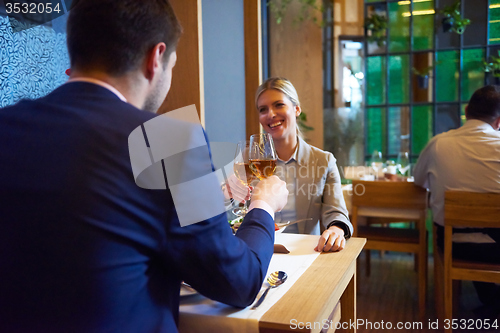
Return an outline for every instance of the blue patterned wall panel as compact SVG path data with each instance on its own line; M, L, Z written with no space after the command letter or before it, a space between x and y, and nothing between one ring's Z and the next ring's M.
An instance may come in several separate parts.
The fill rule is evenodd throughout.
M66 34L62 32L56 32L51 26L36 26L14 33L15 28L26 24L0 15L0 107L11 105L22 99L33 99L44 96L65 82L68 78L64 71L69 68L69 60L66 43Z

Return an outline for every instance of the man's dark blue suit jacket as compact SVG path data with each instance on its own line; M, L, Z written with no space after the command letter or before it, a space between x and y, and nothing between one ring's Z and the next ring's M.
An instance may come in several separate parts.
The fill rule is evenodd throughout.
M185 227L180 227L170 192L166 190L144 190L135 185L128 152L128 137L131 131L156 115L138 109L122 101L108 89L89 83L76 82L63 85L47 96L34 101L22 101L14 106L0 110L0 332L26 333L35 332L176 332L180 281L184 280L206 296L239 307L248 306L259 291L273 251L274 229L272 217L262 209L251 210L236 237L232 235L225 214ZM213 167L199 164L201 169Z

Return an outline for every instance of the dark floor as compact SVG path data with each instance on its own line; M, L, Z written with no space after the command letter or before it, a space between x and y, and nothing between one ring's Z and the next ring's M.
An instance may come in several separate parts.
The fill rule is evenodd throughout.
M413 256L405 253L385 253L382 257L378 251L372 251L371 260L371 273L370 277L365 277L365 252L360 255L359 262L357 300L357 321L364 320L363 324L358 326L358 332L442 332L442 330L434 329L437 318L434 302L433 266L432 255L429 259L427 303L426 311L427 315L425 321L419 321L418 316L417 274L414 270ZM500 332L500 316L490 319L490 324L497 322L498 328L484 329L477 329L478 325L484 325L485 321L473 311L481 306L471 281L463 281L461 289L460 302L458 310L453 316L459 325L465 325L466 329L457 329L452 332ZM404 325L402 329L397 329L397 324Z

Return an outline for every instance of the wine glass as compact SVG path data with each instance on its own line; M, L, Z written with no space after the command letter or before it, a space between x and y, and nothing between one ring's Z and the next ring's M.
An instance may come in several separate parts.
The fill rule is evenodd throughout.
M261 180L271 176L275 173L277 156L274 146L274 143L270 134L266 133L262 134L255 134L250 137L250 149L249 156L250 168L255 176Z
M406 172L408 171L410 167L409 154L408 152L401 152L398 154L397 161L397 167L401 175L405 176Z
M374 171L375 175L375 179L378 179L378 171L382 169L383 167L383 165L382 152L375 150L372 154L371 161L371 165Z
M250 170L249 161L249 153L250 141L240 141L237 145L234 161L233 167L234 173L237 179L245 186L250 186L252 182L256 179L254 173ZM242 206L234 209L233 213L238 216L245 216L248 210L248 202L249 201L245 200Z

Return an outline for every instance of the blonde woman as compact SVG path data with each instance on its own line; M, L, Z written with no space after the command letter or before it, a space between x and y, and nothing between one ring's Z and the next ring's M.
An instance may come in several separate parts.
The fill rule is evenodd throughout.
M278 156L278 161L275 175L286 181L289 192L288 202L282 211L275 214L275 222L293 221L308 218L313 219L287 227L284 232L321 235L315 250L320 251L339 251L345 247L345 241L351 236L353 231L343 197L341 186L341 180L334 156L329 152L321 150L306 143L301 137L296 118L302 113L297 92L291 82L284 78L272 77L265 81L258 89L256 93L256 104L260 123L266 133L270 133L273 139ZM235 191L241 193L242 197L249 194L246 188L235 189L241 185L235 183L233 187Z

